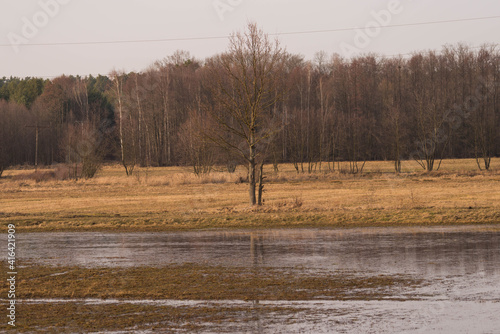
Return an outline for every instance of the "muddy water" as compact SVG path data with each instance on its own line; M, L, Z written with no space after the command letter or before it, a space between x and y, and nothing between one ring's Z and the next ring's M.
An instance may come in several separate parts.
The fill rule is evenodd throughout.
M299 267L310 272L346 270L367 274L405 274L428 280L429 284L412 292L420 296L420 300L406 300L406 295L395 295L392 300L372 301L346 301L282 302L260 301L261 306L267 304L295 307L300 310L292 319L260 318L253 323L231 325L231 332L259 332L378 333L384 332L411 333L500 333L500 227L378 228L339 230L306 229L302 230L238 231L210 231L175 233L43 233L18 235L18 259L48 265L76 265L90 267L117 266L159 266L171 263L200 263L212 265L237 266ZM214 326L214 332L225 330ZM139 300L135 303L151 303ZM227 305L239 302L227 301Z

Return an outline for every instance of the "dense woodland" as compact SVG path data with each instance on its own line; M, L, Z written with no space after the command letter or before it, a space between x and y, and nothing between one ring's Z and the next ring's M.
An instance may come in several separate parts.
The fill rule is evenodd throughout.
M339 160L350 173L361 172L365 160L392 160L398 172L401 160L416 159L426 171L438 169L441 158L478 158L478 167L488 169L491 158L500 154L500 59L498 50L493 46L474 48L457 45L444 47L440 52L431 51L417 52L410 56L391 58L368 55L348 59L319 52L313 60L306 60L300 55L282 53L282 65L272 73L274 89L266 93L270 103L263 104L265 120L255 125L257 130L265 134L260 142L263 161L274 164L277 169L280 163L293 163L298 172L337 170ZM91 177L103 161L120 161L130 175L134 166L191 165L197 173L209 172L214 165L225 166L230 170L245 161L230 148L241 148L242 139L221 125L213 111L231 107L215 96L214 84L230 96L242 93L223 72L223 54L201 61L184 52L178 51L139 73L125 73L114 71L107 76L63 76L48 80L33 78L4 78L0 80L0 168L24 164L47 165L61 163L81 165L84 176ZM228 145L218 145L222 139Z

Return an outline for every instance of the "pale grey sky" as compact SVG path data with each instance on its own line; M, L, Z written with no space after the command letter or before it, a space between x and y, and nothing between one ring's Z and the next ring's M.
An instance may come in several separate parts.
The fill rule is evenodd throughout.
M235 31L243 29L247 21L254 21L270 34L305 31L338 30L306 34L285 34L278 37L289 52L301 54L310 60L318 50L345 55L373 52L389 55L404 54L417 50L440 49L442 45L463 42L472 46L500 42L500 17L495 18L422 25L404 25L413 23L443 21L500 16L500 1L496 0L325 0L177 0L0 0L0 76L42 76L106 74L114 68L127 71L142 71L152 63L180 49L189 51L193 56L201 59L226 50L227 39L182 40L138 43L92 44L59 44L67 43L178 39L199 37L225 36ZM348 30L357 27L360 31Z

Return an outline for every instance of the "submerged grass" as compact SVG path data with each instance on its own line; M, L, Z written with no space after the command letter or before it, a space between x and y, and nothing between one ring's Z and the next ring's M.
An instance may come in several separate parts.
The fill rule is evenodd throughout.
M326 299L330 300L355 299L376 299L393 296L395 287L413 287L423 282L404 276L377 275L373 276L359 276L354 273L319 273L309 274L298 269L251 268L208 266L195 264L183 264L160 267L104 268L58 267L30 266L18 269L18 289L16 296L21 299L52 298L145 299L204 300L303 300ZM7 285L3 282L0 293L6 295Z
M231 332L231 324L240 324L265 319L288 319L292 321L301 321L297 316L302 310L296 307L260 305L259 300L301 301L306 300L361 300L398 299L401 292L411 290L423 284L423 281L406 276L390 275L359 276L352 272L326 273L310 273L300 268L281 269L261 267L250 268L211 266L196 264L171 265L163 267L103 268L55 267L21 264L18 268L16 296L18 300L16 308L16 332L44 332L48 333L73 332L120 331L136 332L143 329L171 332L198 332L208 328L213 332ZM204 304L189 306L168 306L151 303L140 303L136 300L167 300L201 300ZM218 300L225 301L229 300L252 301L248 304L227 305L210 303ZM0 288L0 294L5 296L8 289L5 278ZM6 262L2 262L2 273L7 271ZM111 301L105 304L97 302L107 299ZM8 329L4 322L0 329ZM98 301L88 301L89 297Z
M253 307L252 305L235 307L228 307L211 305L193 307L183 306L179 307L167 306L146 305L123 303L100 305L87 304L83 302L67 302L62 303L19 303L17 309L17 315L18 319L14 332L59 333L79 333L113 331L137 332L143 330L164 332L198 332L209 329L215 332L224 332L231 333L231 323L247 323L271 315L290 315L301 310L293 308L265 306ZM0 330L9 330L4 321L0 326Z

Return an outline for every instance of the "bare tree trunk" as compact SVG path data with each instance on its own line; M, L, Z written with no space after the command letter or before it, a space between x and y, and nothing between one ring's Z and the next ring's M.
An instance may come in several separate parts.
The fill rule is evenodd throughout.
M263 196L264 182L264 177L263 172L264 162L262 161L259 165L259 171L258 176L259 174L258 193L258 206L263 205L262 194Z
M128 177L129 173L125 160L124 147L123 124L123 117L122 94L122 86L121 79L119 74L115 72L110 75L113 77L116 91L115 91L117 99L118 104L119 118L119 137L120 143L121 161L125 169L127 175Z
M321 173L322 169L323 151L324 138L326 123L326 108L324 99L323 82L322 77L321 77L319 82L320 98L320 102L321 120L322 124L320 125L321 129L319 141L319 170Z
M146 155L146 162L148 166L151 166L152 158L152 154L151 139L149 135L147 135L146 138L146 148L147 146ZM148 134L150 133L148 123L145 124L146 128L146 134Z
M168 96L167 96L165 97L164 98L164 113L163 126L164 124L163 132L164 150L164 154L166 161L167 164L170 164L170 130L170 121L168 109Z
M309 67L308 66L307 83L307 116L306 140L306 154L308 162L308 172L311 173L312 169L311 163L312 159L311 155L312 155L310 144L310 134L311 122L310 118L311 118L310 106L311 84L311 68Z
M162 96L163 100L163 154L167 164L171 164L171 143L170 128L171 130L169 107L169 98L170 78L170 74L168 73L169 69L165 68L166 69L161 70L167 74L160 77L163 92Z
M283 103L284 115L282 123L282 128L283 148L283 161L287 161L287 140L286 142L287 134L288 114L286 103Z
M400 139L399 118L400 117L395 117L395 125L394 123L395 129L395 134L394 132L395 140L395 173L397 174L401 173L401 164ZM399 114L399 109L398 112Z
M142 165L143 165L142 134L142 107L141 100L139 94L139 88L138 84L137 75L135 77L136 96L138 107L138 148L139 152L138 153L141 166Z
M248 179L249 177L249 191L250 205L254 206L256 203L256 167L255 158L251 158L249 162Z

